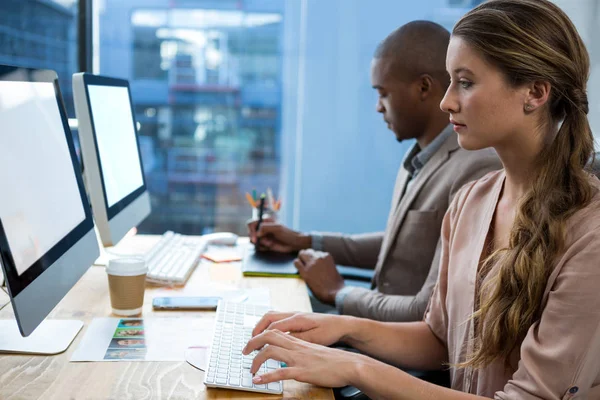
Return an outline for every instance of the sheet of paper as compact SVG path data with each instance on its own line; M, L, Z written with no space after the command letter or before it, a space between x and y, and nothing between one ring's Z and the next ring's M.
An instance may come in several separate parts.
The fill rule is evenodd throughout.
M250 288L240 289L234 286L216 283L202 285L186 286L182 288L158 288L152 291L154 297L174 297L185 296L219 297L226 301L243 302L257 305L270 306L270 293L268 288Z
M191 347L208 348L211 344L214 326L214 313L208 313L193 317L151 318L97 318L93 320L85 332L85 335L71 358L71 362L140 361L184 361L186 350ZM175 291L167 289L155 291L155 297L164 296L217 296L229 301L238 301L260 305L270 306L270 293L268 288L239 289L224 285L213 284L200 288L196 287L192 290L181 290Z
M210 246L202 255L202 257L211 261L215 263L221 263L241 261L242 259L242 251L241 246Z
M77 362L94 361L98 362L113 361L185 361L185 351L190 347L208 347L211 343L214 326L214 315L207 315L206 317L186 318L142 318L138 319L100 318L94 319L88 328L78 348L72 356L70 361Z

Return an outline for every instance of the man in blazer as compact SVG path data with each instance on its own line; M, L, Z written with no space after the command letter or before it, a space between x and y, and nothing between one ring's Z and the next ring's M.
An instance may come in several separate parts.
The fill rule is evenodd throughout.
M340 313L384 321L413 321L421 319L436 281L440 254L440 230L444 215L455 193L465 184L501 167L500 161L492 149L470 152L459 147L457 135L449 123L448 116L438 107L449 84L449 77L445 70L445 56L449 40L449 31L434 23L425 21L414 21L403 26L388 36L379 46L372 61L371 74L372 85L379 93L377 109L398 141L416 138L416 143L406 155L398 173L386 229L382 232L353 235L314 232L310 234L296 232L274 222L264 222L255 233L255 221L249 224L251 240L261 237L261 246L265 249L284 252L301 250L295 263L300 273L315 296L323 303L335 306ZM370 288L348 286L336 269L336 264L371 269L376 271Z

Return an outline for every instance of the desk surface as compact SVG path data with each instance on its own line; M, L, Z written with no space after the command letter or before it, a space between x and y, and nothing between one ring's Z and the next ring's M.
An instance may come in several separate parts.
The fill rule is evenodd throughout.
M204 373L184 362L118 362L72 363L68 361L77 347L92 319L96 317L112 317L108 292L108 284L104 268L95 266L91 268L53 311L50 318L63 319L78 319L84 321L85 326L65 353L50 357L30 356L0 355L0 399L143 399L153 398L164 399L277 399L277 396L230 390L208 389L203 384ZM238 263L218 264L202 261L186 284L187 290L214 282L233 285L242 288L268 287L270 291L271 303L274 308L284 311L311 311L305 283L301 280L290 278L243 278ZM332 390L287 380L284 385L284 398L333 399ZM123 240L118 247L142 252L151 247L159 236L135 236ZM146 289L143 317L158 316L153 312L151 304L154 288L150 286ZM10 304L0 312L0 319L14 318ZM188 317L197 312L181 312ZM168 316L176 316L176 312L169 312Z

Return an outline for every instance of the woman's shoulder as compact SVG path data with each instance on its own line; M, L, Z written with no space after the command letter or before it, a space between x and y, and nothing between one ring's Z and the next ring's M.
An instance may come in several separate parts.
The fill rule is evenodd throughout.
M462 209L466 203L474 202L478 204L484 203L487 198L494 196L495 192L494 188L500 187L504 179L504 170L502 169L490 172L478 179L465 184L457 193L454 199L454 206L459 209Z

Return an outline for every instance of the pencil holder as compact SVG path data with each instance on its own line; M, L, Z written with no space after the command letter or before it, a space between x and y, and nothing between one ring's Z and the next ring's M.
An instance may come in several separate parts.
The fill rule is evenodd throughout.
M265 207L263 211L263 219L272 219L275 221L279 220L278 219L278 212L274 211L267 207ZM254 220L258 220L259 218L259 209L257 208L252 208L252 212L251 219Z

